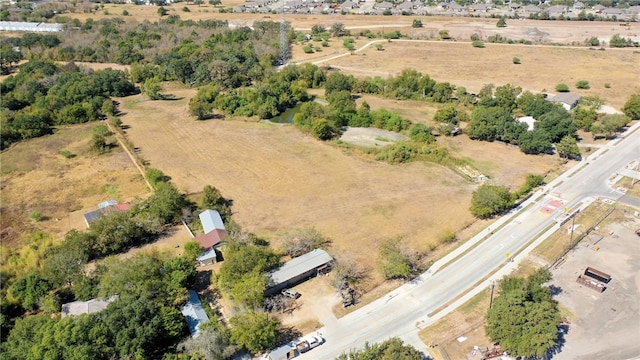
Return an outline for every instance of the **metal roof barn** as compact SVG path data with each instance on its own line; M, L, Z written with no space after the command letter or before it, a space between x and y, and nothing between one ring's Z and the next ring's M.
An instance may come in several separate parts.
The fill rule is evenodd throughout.
M204 233L206 234L212 231L217 229L222 230L226 230L222 219L218 211L208 209L199 214L199 217L202 224Z
M180 309L186 321L193 338L199 337L200 333L200 325L209 321L209 319L203 308L199 298L196 292L192 290L189 290L189 297L188 302Z
M4 21L0 21L0 30L5 31L16 31L39 32L58 32L62 31L62 25L54 23L28 22L18 22Z
M265 292L267 295L276 293L282 289L293 285L304 280L309 277L315 276L318 268L333 261L333 259L326 251L319 249L314 250L291 260L287 262L278 269L270 273L269 275L273 283Z

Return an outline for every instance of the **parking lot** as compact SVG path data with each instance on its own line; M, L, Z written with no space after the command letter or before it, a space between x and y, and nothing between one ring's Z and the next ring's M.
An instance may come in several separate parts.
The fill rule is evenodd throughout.
M631 211L626 214L626 220L602 227L595 232L604 237L594 245L594 239L585 238L577 247L566 256L566 261L556 269L552 269L554 285L561 288L561 293L555 298L560 302L561 308L566 309L567 318L571 323L564 337L564 342L561 352L552 358L560 360L571 359L629 359L640 354L640 238L634 232L640 225L640 218ZM576 279L587 267L591 267L611 275L612 279L603 294L576 283Z

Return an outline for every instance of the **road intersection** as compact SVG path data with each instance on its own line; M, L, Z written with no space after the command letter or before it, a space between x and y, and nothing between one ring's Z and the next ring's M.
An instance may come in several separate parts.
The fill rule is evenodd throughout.
M363 347L365 342L374 343L396 336L427 354L428 350L418 336L419 330L431 324L457 308L469 299L515 269L520 261L547 237L559 228L559 222L570 213L585 208L591 203L600 199L618 200L624 197L624 192L612 188L612 179L632 162L640 160L640 122L636 122L622 137L613 140L533 194L519 209L504 216L461 246L432 265L430 269L415 279L367 305L319 329L326 341L325 345L301 355L299 359L332 359L346 351Z

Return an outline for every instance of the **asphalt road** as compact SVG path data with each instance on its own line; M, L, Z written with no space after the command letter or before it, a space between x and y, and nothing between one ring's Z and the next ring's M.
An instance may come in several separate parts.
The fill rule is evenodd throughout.
M302 359L332 359L350 349L363 347L365 342L376 343L391 337L399 337L426 353L427 349L417 336L418 331L450 312L472 295L486 288L488 281L496 280L513 269L534 247L530 242L537 238L541 242L545 236L539 236L545 229L554 228L546 232L547 236L557 227L557 220L565 215L565 207L569 212L578 207L583 208L598 198L608 198L617 200L625 195L611 188L609 180L629 163L640 158L640 122L636 122L621 138L611 141L537 192L524 203L521 210L506 215L493 224L494 234L488 227L458 249L437 262L426 272L410 283L406 284L371 303L343 317L331 326L325 326L319 330L326 341L323 345L297 358ZM507 254L514 258L513 262L508 261ZM543 212L543 208L555 210ZM470 250L474 244L479 244Z

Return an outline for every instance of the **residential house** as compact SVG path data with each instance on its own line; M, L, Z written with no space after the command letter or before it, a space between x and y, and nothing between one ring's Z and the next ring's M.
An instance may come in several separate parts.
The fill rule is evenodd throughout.
M560 5L556 5L549 7L547 10L550 16L554 17L558 17L565 14L567 10L567 7Z
M378 10L391 10L394 6L393 4L387 1L383 1L374 5L374 8Z
M513 2L508 5L509 11L516 11L521 8L521 4L515 3L514 4Z
M351 10L357 7L357 4L351 1L351 0L347 0L340 5L341 9L346 10Z
M602 14L610 16L619 16L624 14L624 13L623 9L610 7L608 7L601 10L601 12Z
M406 12L410 12L418 5L410 1L404 1L404 2L397 6L396 9Z
M311 251L287 262L276 270L267 275L271 279L270 284L265 291L265 295L271 295L279 293L283 289L293 286L305 280L318 274L318 272L323 271L331 266L333 259L326 251L319 249L315 249Z
M579 1L578 1L573 4L573 9L576 10L580 11L586 9L585 4Z
M91 223L102 217L106 216L111 213L116 212L125 212L130 209L130 205L126 203L119 203L115 200L109 200L98 204L98 209L84 214L85 225L89 228Z
M484 13L488 12L491 8L491 6L487 4L473 4L469 6L469 11L475 13Z
M595 12L596 13L601 13L603 9L604 9L606 8L602 5L598 4L593 7L593 9Z
M202 225L204 234L196 237L196 240L204 250L203 254L198 257L197 260L201 265L206 265L214 263L217 261L217 257L216 253L222 240L226 234L226 229L222 219L218 211L207 209L198 215Z
M541 8L535 5L527 5L522 8L523 12L527 14L536 14L541 12L542 11Z
M180 309L183 315L193 338L197 338L200 334L200 326L205 323L209 322L209 318L203 308L197 293L193 290L189 290L189 297L187 303Z
M560 93L548 99L549 102L561 104L563 108L564 108L568 111L575 107L578 103L581 98L581 96L577 94L573 93Z

